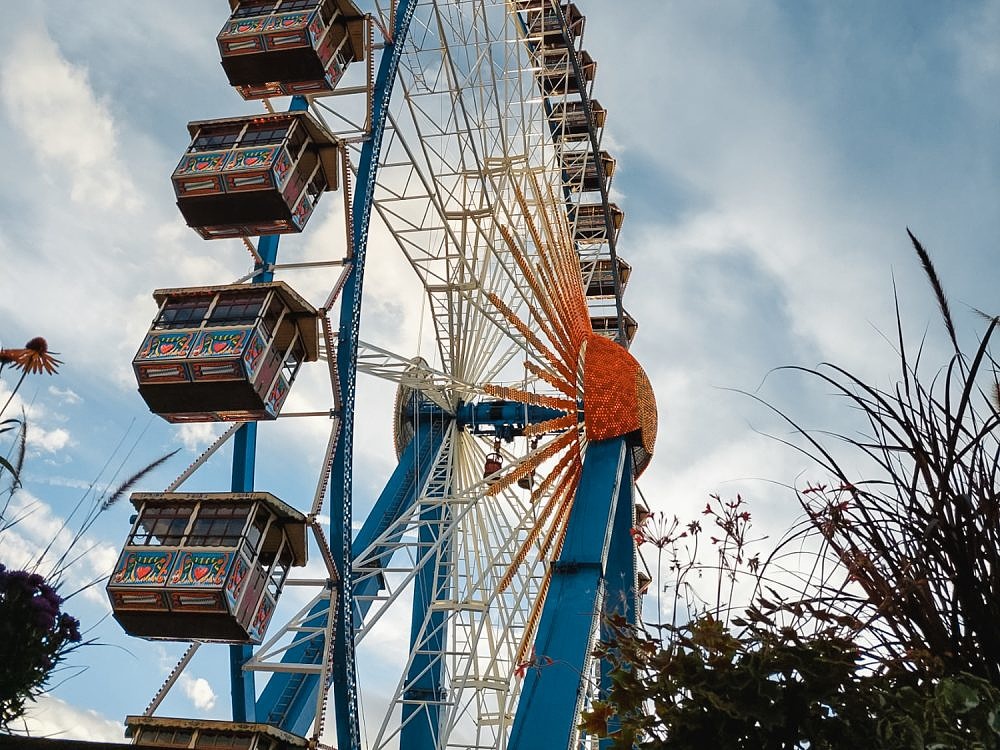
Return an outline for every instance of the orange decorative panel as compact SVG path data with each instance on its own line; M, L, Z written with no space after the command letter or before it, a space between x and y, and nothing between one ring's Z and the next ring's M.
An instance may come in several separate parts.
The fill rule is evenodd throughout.
M655 400L649 380L636 360L620 344L593 333L587 339L583 348L584 387L583 393L586 433L589 440L603 440L639 432L641 446L647 454L652 455L656 434L657 414Z

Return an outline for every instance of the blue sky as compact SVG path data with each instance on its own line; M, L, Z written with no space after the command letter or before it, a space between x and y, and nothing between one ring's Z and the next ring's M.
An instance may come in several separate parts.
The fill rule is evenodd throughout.
M750 399L725 389L756 391L814 425L842 425L844 407L796 376L767 375L775 366L835 361L883 385L894 377L892 349L880 333L893 331L893 279L909 333L916 339L929 327L929 355L945 353L933 301L907 242L908 225L932 252L966 336L977 330L970 306L996 311L994 264L1000 228L1000 2L691 2L580 0L588 21L584 44L598 62L596 98L610 111L604 146L619 159L613 190L627 217L618 250L636 268L625 302L641 326L633 351L651 377L661 407L658 453L641 486L653 508L689 518L711 492L748 494L763 531L776 534L796 514L793 494L770 483L801 483L815 472L799 456L759 433L784 429ZM174 204L168 176L187 141L186 121L254 111L226 86L213 41L228 4L192 0L152 3L94 0L85 9L69 0L13 4L0 31L0 134L7 166L0 184L0 256L6 270L0 290L0 336L6 346L43 334L66 363L55 378L33 378L24 388L34 431L26 488L42 505L19 537L0 537L0 559L25 553L49 535L125 436L112 462L136 466L178 446L184 456L149 480L146 489L160 489L204 446L205 430L179 430L149 416L135 390L128 365L153 312L153 288L231 280L245 272L249 259L238 243L204 243L184 226ZM88 670L60 685L34 727L71 727L75 736L116 737L124 714L141 712L180 649L121 637L99 599L80 596L72 608L105 646L85 649L73 660ZM308 490L325 441L326 424L267 425L258 485L292 494ZM357 505L365 508L392 468L391 386L362 382ZM365 337L410 357L414 343L404 339L419 308L381 271L393 260L376 256L367 286ZM222 656L200 660L168 708L177 713L222 717L226 711L225 684L198 682L218 672ZM98 576L125 534L129 509L110 511L93 531L96 553L77 576ZM282 244L291 257L318 258L338 231L334 218L315 217L306 235ZM224 462L198 476L198 486L221 488L226 482ZM302 407L316 391L308 382L297 396Z

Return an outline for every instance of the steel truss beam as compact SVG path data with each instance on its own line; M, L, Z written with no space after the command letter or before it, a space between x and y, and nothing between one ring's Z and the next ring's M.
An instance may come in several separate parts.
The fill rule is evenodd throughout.
M397 520L406 516L425 485L431 468L437 459L446 435L448 422L439 411L439 418L418 422L415 435L403 453L397 467L353 543L352 548L364 556L364 567L355 566L352 581L354 589L353 631L361 628L370 609L384 586L384 571L403 531ZM268 647L288 669L272 676L257 702L257 712L261 720L301 736L305 735L314 719L319 678L312 666L320 664L323 654L323 642L314 636L324 629L328 620L330 599L329 595L319 598L297 620L296 625L309 630L298 630L291 643L275 650L278 636L269 641ZM304 664L306 669L294 669Z

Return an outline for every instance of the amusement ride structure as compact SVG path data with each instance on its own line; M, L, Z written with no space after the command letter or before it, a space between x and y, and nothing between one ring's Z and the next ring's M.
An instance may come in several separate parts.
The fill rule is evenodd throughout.
M634 481L652 458L657 411L648 379L627 350L638 328L621 304L631 267L616 254L623 214L608 198L615 160L600 148L605 112L591 96L596 64L582 47L585 18L575 4L552 0L390 0L362 11L350 0L230 0L231 15L218 35L223 70L242 97L263 102L261 113L189 123L191 142L172 176L177 202L186 222L208 241L241 240L254 258L253 272L231 284L156 290L157 314L133 362L140 393L153 412L172 422L230 422L229 428L162 493L135 493L133 526L107 586L115 617L128 633L142 638L188 641L191 645L143 714L127 717L128 731L138 745L276 750L332 744L341 749L572 748L598 746L577 730L580 710L601 690L606 668L590 656L604 614L617 610L634 619L645 584L630 531L646 511L636 499ZM409 263L423 289L437 347L430 362L358 340L370 222L376 222ZM326 416L332 424L311 503L254 490L257 423L282 417ZM357 373L395 381L395 447L399 463L365 519L352 517L352 478ZM232 721L163 717L156 712L166 694L203 643L230 644ZM347 237L331 261L278 263L279 235L301 232L325 193L338 190L342 193ZM359 685L356 651L381 620L404 612L409 629L393 685L369 695ZM318 412L282 414L282 406L302 366L327 368L332 395ZM183 483L226 442L233 444L232 484L228 492L181 492ZM326 298L310 303L274 273L301 268L339 273ZM271 621L283 587L312 585L316 596L284 625ZM288 576L318 553L326 577L309 581ZM272 103L290 95L288 109Z

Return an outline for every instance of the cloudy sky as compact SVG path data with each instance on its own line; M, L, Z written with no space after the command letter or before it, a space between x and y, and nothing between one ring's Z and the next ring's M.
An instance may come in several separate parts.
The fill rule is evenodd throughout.
M938 362L945 351L932 300L907 242L907 225L932 252L965 336L977 332L969 307L998 310L993 269L1000 230L1000 5L997 0L844 2L580 0L588 21L584 44L598 62L596 97L609 112L605 143L619 160L613 186L627 215L618 250L636 269L625 304L641 325L633 352L648 370L660 403L659 451L641 486L653 508L689 518L712 492L749 495L762 532L775 534L795 516L794 496L781 486L811 479L817 471L765 433L783 435L782 425L738 389L757 393L816 427L842 426L845 407L799 376L770 372L781 365L837 362L882 385L892 379L893 282L913 340L929 329L928 356ZM46 540L66 535L61 524L87 490L179 446L182 457L147 482L159 490L211 439L209 428L177 429L150 417L135 391L129 364L151 317L153 288L228 281L244 273L250 260L238 242L205 243L185 227L173 203L169 174L187 141L186 122L253 110L226 86L213 40L228 4L181 0L164 3L91 0L37 0L10 5L0 32L0 138L5 146L5 176L0 182L0 340L11 347L43 334L65 362L57 377L30 379L20 393L33 425L25 492L16 502L35 511L13 532L0 537L0 560L17 565ZM180 650L122 638L97 586L70 601L100 645L82 650L71 662L80 670L41 702L31 725L41 731L71 727L72 736L120 737L123 715L142 711ZM328 426L320 423L268 425L260 488L311 484ZM389 421L392 387L362 382L357 504L369 504L393 466ZM365 336L410 356L412 346L398 334L419 308L376 272L394 261L375 257L367 288ZM225 684L212 682L224 655L198 660L165 709L178 715L226 716ZM77 584L107 573L128 526L129 508L107 512L88 537L94 551L69 576ZM316 216L307 234L287 244L296 258L319 258L340 231L334 216ZM199 487L217 488L226 482L224 461L198 476ZM309 409L309 385L291 403ZM291 478L280 466L301 466Z

